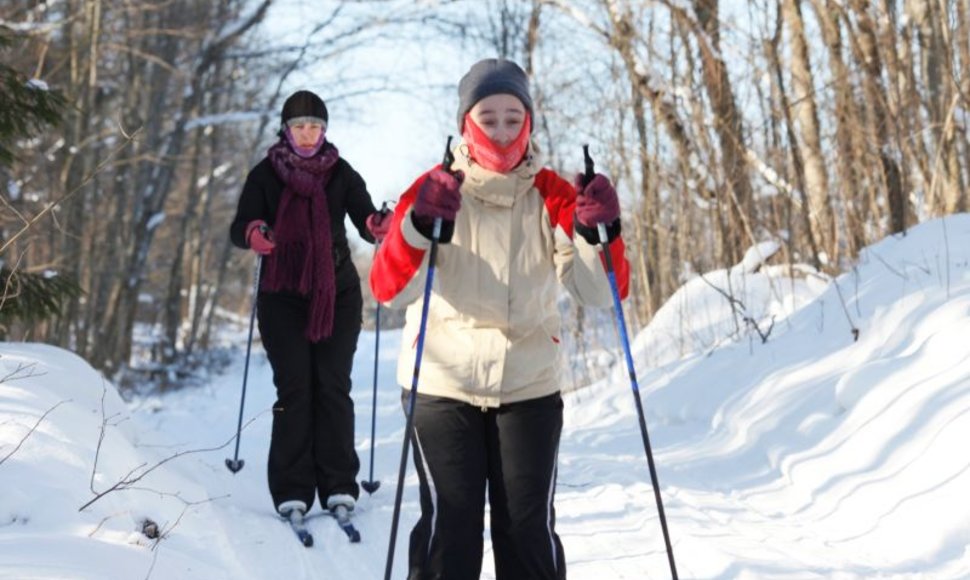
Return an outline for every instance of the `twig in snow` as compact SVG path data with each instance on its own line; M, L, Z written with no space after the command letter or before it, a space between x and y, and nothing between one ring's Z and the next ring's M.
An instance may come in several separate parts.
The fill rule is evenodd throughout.
M46 373L34 372L37 365L36 361L28 364L19 363L16 368L0 378L0 385L5 382L46 375Z
M62 400L54 405L44 412L34 425L29 430L15 447L6 455L0 459L0 465L1 465L18 451L29 437L34 433L44 419L55 409L62 404L69 401L67 400Z
M90 480L90 488L95 497L78 508L78 512L83 511L103 497L115 491L127 489L132 489L134 485L155 470L173 460L183 456L194 454L212 452L225 448L236 439L235 433L224 443L215 447L195 449L177 452L165 458L146 468L148 464L144 462L133 468L116 482L104 491L99 492L94 488L94 484L101 447L106 431L109 417L103 419ZM243 430L256 419L258 415L250 420L243 426ZM104 417L104 392L102 398L102 416Z

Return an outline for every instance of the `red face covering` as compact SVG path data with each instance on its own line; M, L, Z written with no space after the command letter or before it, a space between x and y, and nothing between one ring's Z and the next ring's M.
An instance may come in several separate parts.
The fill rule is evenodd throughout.
M487 135L473 120L470 113L465 115L462 137L468 145L472 158L486 169L500 173L507 173L516 167L522 160L527 149L531 132L531 116L526 114L521 131L511 143L503 147L496 144Z

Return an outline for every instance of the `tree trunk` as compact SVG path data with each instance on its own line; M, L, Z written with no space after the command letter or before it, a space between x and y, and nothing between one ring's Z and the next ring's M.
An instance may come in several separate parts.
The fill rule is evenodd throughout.
M853 257L859 249L868 243L864 225L869 205L865 197L867 189L857 168L866 161L859 153L864 151L860 141L862 134L861 114L853 92L854 87L853 78L843 58L843 52L841 12L832 6L833 0L811 0L827 51L830 74L828 83L834 93L835 139L837 165L839 178L837 190L840 202L841 213L836 213L837 227L846 233L843 239L846 245L841 252Z
M960 72L957 76L959 80L958 89L963 103L970 103L970 0L956 0L956 36L957 52L959 56ZM970 183L970 127L965 120L961 125L962 131L957 132L963 151L963 184Z
M97 117L94 107L94 94L97 88L98 51L101 20L101 0L81 0L76 4L68 2L68 13L77 16L66 21L65 31L70 47L70 88L73 98L70 117L66 125L64 153L65 159L60 183L63 193L79 190L64 207L66 215L58 230L59 242L53 262L62 264L61 270L87 288L84 278L87 271L83 239L90 210L88 200L92 195L90 185L81 187L84 180L92 171L94 156L84 150L91 146L92 120ZM62 315L55 324L49 326L51 335L46 338L61 347L71 348L75 343L73 330L79 318L81 297L69 301ZM82 340L79 346L83 351L85 345Z
M232 32L224 37L203 39L193 60L195 64L184 91L171 87L171 68L155 66L150 111L160 110L166 97L180 99L172 125L155 116L149 117L146 149L157 156L157 162L144 164L139 174L136 190L139 194L133 221L133 240L125 260L125 284L116 301L114 327L117 333L114 350L120 365L129 361L132 346L131 339L138 306L138 298L148 266L149 253L174 179L185 141L187 121L198 113L203 95L202 86L209 70L236 39L263 18L271 0L264 0L246 20L233 26ZM157 54L163 63L174 63L178 46L173 38L165 37ZM175 21L179 18L191 17L180 12L180 7L174 5L166 17Z
M951 58L955 56L948 49L948 40L944 31L947 17L945 10L934 0L906 0L906 12L916 30L920 56L920 74L924 91L924 105L927 111L934 145L929 163L929 183L925 184L932 209L937 215L965 211L966 201L960 182L959 164L952 119L955 87L948 71L952 69Z
M643 266L642 284L647 300L647 319L652 318L653 313L660 305L659 299L663 292L654 292L657 277L655 271L659 264L661 252L660 244L655 226L660 222L659 211L659 200L656 189L651 186L652 172L648 155L648 137L646 121L646 101L649 95L660 101L658 91L645 91L651 84L644 79L644 67L639 66L634 45L637 31L632 14L628 9L621 13L615 3L607 1L606 6L609 12L612 28L611 43L622 59L631 85L631 93L638 154L636 158L639 175L639 194L645 226L637 231L637 238L642 237L642 243L638 248L638 253L645 257L638 262Z
M202 342L205 331L205 308L211 301L212 286L208 281L211 273L206 270L207 259L212 253L213 246L220 237L225 239L224 224L212 224L212 205L215 194L218 166L218 157L215 153L220 145L221 132L218 127L213 127L209 139L209 149L210 161L206 184L203 191L202 210L193 233L192 250L189 270L190 274L189 305L188 314L190 318L185 347L185 353L190 356L198 343ZM223 233L223 236L209 236L213 232ZM227 84L232 85L232 80L226 79ZM220 110L217 106L212 110Z
M806 190L811 228L814 240L826 255L825 262L831 266L839 263L839 246L829 191L829 186L821 140L821 135L809 49L805 36L800 0L784 0L782 8L785 20L790 30L791 52L791 69L793 98L792 109L800 130L801 145L798 149L804 164L804 186Z
M191 148L189 178L186 187L185 205L182 209L176 237L173 241L174 249L169 270L168 287L163 307L164 313L164 341L162 345L163 358L161 362L167 367L176 361L179 350L179 342L183 317L183 291L185 287L186 254L188 254L189 233L197 219L196 211L200 201L200 188L197 186L201 152L202 132L198 131L195 136L194 144Z
M752 188L746 165L746 149L743 122L735 101L732 87L726 66L721 57L719 36L718 0L693 0L693 8L700 26L697 42L701 50L704 84L711 102L714 120L714 129L718 136L726 182L722 194L728 217L727 233L729 241L726 253L730 264L738 263L749 245L753 244L751 225L756 219Z
M871 121L875 135L875 147L878 152L881 172L881 185L885 194L889 211L889 233L900 233L906 231L909 216L900 167L895 156L898 148L890 132L891 119L886 99L887 92L881 80L883 69L878 40L874 23L868 12L870 5L864 0L850 0L857 17L857 45L860 61L863 71L863 83L866 100L871 112Z
M801 221L812 257L814 267L821 271L823 267L819 255L818 239L813 231L812 206L809 198L805 165L803 161L802 150L794 130L794 124L791 113L793 107L790 103L787 95L784 80L783 69L778 53L778 47L781 37L781 18L779 13L778 27L773 39L765 44L768 55L768 59L773 68L780 108L784 120L788 143L791 155L796 185L798 190ZM789 220L788 227L791 232L791 205L789 205Z

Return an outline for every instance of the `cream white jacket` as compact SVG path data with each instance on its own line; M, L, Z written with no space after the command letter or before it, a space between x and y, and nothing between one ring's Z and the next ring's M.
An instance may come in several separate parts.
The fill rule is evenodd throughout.
M572 231L576 196L573 186L548 169L541 168L534 152L510 174L492 173L471 161L464 143L458 144L452 169L464 172L461 204L450 243L439 244L417 392L460 400L482 408L546 396L560 389L558 285L562 285L581 305L608 306L613 302L599 247L591 245ZM393 227L376 255L369 280L375 298L393 308L408 307L396 377L405 390L412 387L417 343L431 242L415 229L410 216L412 204L427 174L421 176L401 197L395 209ZM609 244L621 297L626 295L630 271L621 236Z

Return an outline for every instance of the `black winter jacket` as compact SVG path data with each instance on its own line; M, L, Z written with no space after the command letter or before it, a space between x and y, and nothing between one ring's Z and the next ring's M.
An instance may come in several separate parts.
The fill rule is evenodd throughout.
M365 182L346 160L340 157L334 166L330 181L326 187L326 193L331 224L331 233L337 292L359 282L358 275L350 260L350 251L346 232L345 219L348 215L362 238L371 243L375 242L365 225L367 217L377 211L367 190ZM263 219L272 229L285 185L277 176L267 156L249 172L239 200L235 217L230 226L230 238L235 246L245 249L250 248L244 234L247 226L252 220Z

